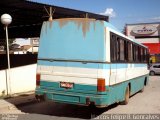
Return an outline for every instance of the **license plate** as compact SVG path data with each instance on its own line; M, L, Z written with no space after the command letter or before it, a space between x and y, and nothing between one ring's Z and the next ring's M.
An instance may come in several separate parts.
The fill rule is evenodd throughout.
M60 82L60 87L63 88L67 88L68 89L73 88L73 83L67 82Z

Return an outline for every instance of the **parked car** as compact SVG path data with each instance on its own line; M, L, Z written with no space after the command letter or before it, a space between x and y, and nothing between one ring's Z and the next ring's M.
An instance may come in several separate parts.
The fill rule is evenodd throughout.
M150 67L150 75L160 74L160 63L155 63L157 64L152 64Z

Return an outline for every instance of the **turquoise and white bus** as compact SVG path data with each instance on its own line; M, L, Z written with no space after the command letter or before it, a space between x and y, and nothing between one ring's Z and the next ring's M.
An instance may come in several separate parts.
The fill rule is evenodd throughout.
M147 68L147 64L148 58L147 59L148 50L145 46L139 43L132 40L121 33L114 27L109 23L105 21L93 19L85 18L66 18L62 19L55 19L51 21L44 22L42 26L40 38L40 43L38 57L37 73L36 88L36 98L39 100L52 100L56 102L81 105L87 105L93 104L98 107L104 107L110 105L114 103L121 102L127 104L130 96L136 93L141 90L142 91L147 84L148 80L149 72Z

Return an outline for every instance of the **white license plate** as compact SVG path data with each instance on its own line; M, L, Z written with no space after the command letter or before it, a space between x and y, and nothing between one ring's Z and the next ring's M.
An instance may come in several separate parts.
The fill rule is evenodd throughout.
M68 89L73 88L73 83L67 82L60 82L60 87L65 88L70 88Z

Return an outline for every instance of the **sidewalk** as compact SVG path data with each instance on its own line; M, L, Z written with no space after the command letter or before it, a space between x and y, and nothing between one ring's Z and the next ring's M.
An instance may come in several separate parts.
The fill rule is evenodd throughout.
M1 99L0 102L0 114L5 114L3 113L7 114L5 113L19 114L22 112L16 108L16 106L8 102L3 99Z
M16 106L21 105L28 104L33 102L37 102L36 101L34 94L35 93L26 93L24 94L20 94L17 96L18 95L9 98L1 99L0 100L0 111L1 115L3 113L9 113L16 114L14 113L19 114L25 114L23 113L19 110L18 109Z

